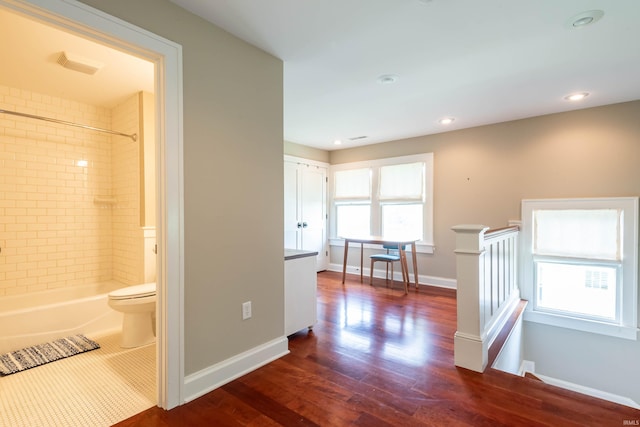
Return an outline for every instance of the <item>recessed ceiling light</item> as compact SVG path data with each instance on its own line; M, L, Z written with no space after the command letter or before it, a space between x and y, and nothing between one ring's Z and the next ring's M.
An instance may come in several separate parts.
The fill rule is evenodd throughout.
M337 139L333 141L334 145L341 145L342 143L342 141L338 139Z
M576 29L585 27L594 23L601 19L604 14L603 10L589 10L591 11L586 11L571 17L565 22L565 26L570 29Z
M389 74L385 74L387 75L382 75L378 77L377 81L381 84L392 84L398 81L398 77L397 75Z
M439 120L439 123L443 125L448 125L454 122L455 120L456 119L451 117L447 117Z
M581 93L576 93L565 96L564 99L570 101L578 101L582 100L588 96L589 96L589 93L587 92L579 92Z

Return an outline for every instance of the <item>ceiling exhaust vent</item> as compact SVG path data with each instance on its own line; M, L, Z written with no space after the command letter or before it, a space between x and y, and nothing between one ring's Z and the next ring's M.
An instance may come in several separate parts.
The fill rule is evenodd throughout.
M84 58L75 54L67 52L61 52L57 62L64 67L68 69L92 75L94 74L104 66L104 64L98 62L90 59Z

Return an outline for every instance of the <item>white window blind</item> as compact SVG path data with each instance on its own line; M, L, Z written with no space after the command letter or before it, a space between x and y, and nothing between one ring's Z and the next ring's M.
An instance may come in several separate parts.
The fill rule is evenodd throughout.
M335 188L334 199L339 200L365 200L371 198L371 172L369 168L363 168L361 169L357 169L337 171L335 173Z
M386 201L395 200L422 200L424 196L424 181L423 177L424 171L424 163L413 163L384 166L380 167L380 189L379 194L380 200Z
M621 256L621 220L622 212L618 209L590 209L586 210L534 210L534 240L533 253L538 255L561 256L592 259L611 260L619 261Z

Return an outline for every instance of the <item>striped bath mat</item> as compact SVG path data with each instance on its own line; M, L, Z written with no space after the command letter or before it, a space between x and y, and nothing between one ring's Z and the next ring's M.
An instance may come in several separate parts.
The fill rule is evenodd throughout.
M0 376L5 376L61 359L79 354L85 352L100 348L99 344L85 337L84 335L79 334L65 338L57 339L51 342L30 347L0 355Z

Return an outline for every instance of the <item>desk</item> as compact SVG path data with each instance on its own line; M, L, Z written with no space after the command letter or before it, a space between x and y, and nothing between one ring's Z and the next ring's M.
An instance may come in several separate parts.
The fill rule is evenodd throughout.
M417 239L402 240L385 238L380 236L369 236L364 238L358 237L344 237L344 258L343 265L342 284L345 283L347 260L349 244L352 243L359 243L361 248L360 257L360 278L363 283L363 246L365 243L369 244L392 245L396 245L400 248L406 245L410 245L411 249L413 265L415 284L416 290L418 287L418 276L416 250L416 243ZM400 249L401 265L403 270L406 274L407 280L409 280L409 275L407 270L406 251L402 249Z

